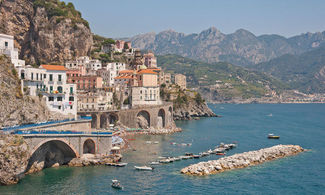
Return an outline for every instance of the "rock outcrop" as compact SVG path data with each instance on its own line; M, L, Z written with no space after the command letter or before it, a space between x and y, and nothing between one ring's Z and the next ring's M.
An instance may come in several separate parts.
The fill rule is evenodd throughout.
M27 166L29 156L28 155L28 147L21 136L1 135L0 136L0 185L5 185L16 184L19 180L24 174L24 172Z
M16 45L20 50L20 58L25 59L27 64L37 64L55 62L64 62L65 60L69 60L77 56L89 55L93 41L92 35L87 22L81 18L80 12L76 11L71 3L67 5L62 2L54 0L44 1L46 0L14 0L16 1L0 0L0 33L8 34L14 36L16 41Z
M248 167L248 166L260 164L265 162L281 158L294 155L304 151L304 149L297 145L277 145L272 147L263 149L256 151L252 151L234 155L227 157L222 158L218 160L214 160L206 162L201 162L197 164L191 165L182 169L180 173L191 175L196 175L198 176L214 174L229 170Z
M55 112L50 112L47 108L45 101L38 97L32 97L22 94L21 89L20 81L18 78L17 73L10 61L6 56L0 56L0 111L0 127L11 126L25 124L33 123L42 122L50 120L59 120L67 118Z
M184 104L179 107L177 107L174 109L173 116L174 120L189 120L196 119L199 117L217 117L217 115L208 107L206 103L198 103L194 101L188 104L189 105Z

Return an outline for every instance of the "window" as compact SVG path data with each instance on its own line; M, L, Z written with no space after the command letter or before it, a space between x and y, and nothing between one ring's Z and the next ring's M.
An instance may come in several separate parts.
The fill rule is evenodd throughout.
M74 106L70 105L70 109L73 109L73 107Z
M36 80L40 79L39 78L39 74L37 72L36 74Z
M53 90L53 86L50 86L50 92L51 94Z
M43 78L46 79L46 74L45 75L44 73Z
M31 73L31 80L33 80L33 75L35 74Z
M62 80L62 75L58 75L58 81L61 82Z
M142 94L142 90L140 90L140 94Z
M62 93L63 92L63 88L60 86L58 86L57 89L59 92L60 93Z
M51 73L49 76L49 81L53 81L53 75Z
M61 106L58 106L59 111L61 108Z
M48 99L48 101L54 101L54 97L51 97L51 95Z
M69 99L69 101L74 101L74 97L72 96L70 96Z
M38 83L36 86L38 90Z
M62 97L58 96L60 97L57 97L57 101L62 101Z
M8 47L8 42L5 42L5 47Z
M70 87L70 94L73 94L73 87Z

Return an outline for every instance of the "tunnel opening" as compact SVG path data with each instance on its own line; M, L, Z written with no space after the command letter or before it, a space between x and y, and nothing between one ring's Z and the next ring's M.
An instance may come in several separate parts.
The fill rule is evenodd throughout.
M89 139L88 139L84 142L83 147L83 154L95 154L95 142L93 140Z
M66 143L64 141L58 140L51 140L44 143L35 150L29 160L27 165L26 172L36 172L41 170L45 168L48 168L54 166L58 166L68 164L72 159L77 157L77 155L74 149Z

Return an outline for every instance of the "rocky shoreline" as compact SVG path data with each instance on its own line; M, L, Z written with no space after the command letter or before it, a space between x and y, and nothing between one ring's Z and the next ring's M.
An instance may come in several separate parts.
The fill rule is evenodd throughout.
M180 172L184 174L200 176L214 174L233 169L243 168L254 165L261 164L265 162L285 157L295 155L301 152L306 151L303 148L297 145L277 145L275 146L255 151L246 152L215 160L204 162L197 163L184 168Z
M193 102L187 105L183 105L174 109L173 118L175 120L189 120L198 119L201 117L218 117L208 106L206 103L201 103L199 104L195 102Z

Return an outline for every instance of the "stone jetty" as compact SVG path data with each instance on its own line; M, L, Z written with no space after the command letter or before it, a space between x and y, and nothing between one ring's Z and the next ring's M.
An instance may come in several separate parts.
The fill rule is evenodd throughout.
M197 163L184 168L181 171L181 173L191 175L195 175L200 176L214 174L229 170L240 168L244 168L250 166L264 163L265 162L285 157L295 155L299 153L304 151L304 149L297 145L277 145L272 147L243 153L237 154L227 157L221 158L221 159L204 162Z

